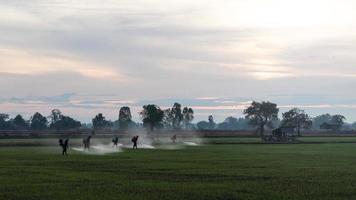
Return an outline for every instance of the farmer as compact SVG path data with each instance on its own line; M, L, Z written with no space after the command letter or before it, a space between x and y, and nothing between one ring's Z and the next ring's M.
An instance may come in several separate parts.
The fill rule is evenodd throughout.
M87 136L89 137L83 139L84 150L89 150L90 146L90 144L91 136Z
M139 136L135 135L137 136L134 136L131 140L133 143L133 149L137 149L137 144Z
M116 135L112 140L114 147L117 147L118 145L118 143L119 139Z
M175 135L174 134L171 138L173 144L175 144L177 139L177 136Z
M69 139L68 138L64 141L64 143L62 139L59 139L59 144L62 148L62 155L67 155L68 145Z

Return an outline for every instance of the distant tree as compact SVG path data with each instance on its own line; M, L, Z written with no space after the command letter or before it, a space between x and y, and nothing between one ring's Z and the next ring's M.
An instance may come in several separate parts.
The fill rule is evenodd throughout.
M130 108L125 106L126 107L121 107L119 113L119 122L120 130L124 130L124 131L128 130L128 129L130 125L131 122L132 124L132 117Z
M9 120L9 116L8 114L0 113L0 130L9 130L13 127L11 127L11 122Z
M249 119L244 117L240 117L238 120L238 129L243 130L247 130L254 129L254 126L252 126L250 121Z
M335 125L337 128L337 130L340 130L345 123L344 121L347 120L345 119L347 118L342 115L333 115L331 119L331 124Z
M149 129L151 132L155 129L153 128L160 126L164 116L164 112L157 106L152 104L148 105L144 105L143 108L143 109L140 113L141 116L143 121L144 126L149 127Z
M211 129L211 130L216 128L216 124L214 120L214 117L211 115L209 115L208 120L209 125L209 129Z
M111 127L112 123L110 121L106 120L102 113L100 113L96 115L92 120L93 128L96 129L100 129L107 128Z
M180 129L182 120L183 120L183 116L181 106L182 105L178 103L174 103L173 107L171 109L172 123L172 127L177 130L178 129Z
M172 112L170 108L163 110L163 116L162 123L164 127L164 128L168 129L171 129L172 127L173 121L173 117Z
M324 115L320 115L314 118L313 119L313 127L316 129L325 129L340 130L344 124L346 119L345 117L341 115L337 115L323 114Z
M224 130L234 130L238 129L239 123L238 124L238 119L234 117L230 116L231 117L228 117L221 123L217 125L217 129Z
M16 130L25 130L29 129L29 122L24 119L21 115L15 115L17 116L13 119L12 120L13 128Z
M283 126L294 126L297 130L298 136L300 136L300 130L303 128L310 128L312 125L312 119L306 114L304 110L301 110L297 108L294 108L290 110L289 111L282 114L283 118L281 124Z
M205 121L201 121L197 123L197 128L200 130L208 130L209 128L209 122Z
M60 110L58 109L54 109L50 112L52 113L47 117L51 120L49 121L50 123L50 128L54 128L53 127L62 117L63 116Z
M320 129L321 125L323 124L327 124L331 122L332 116L329 114L324 114L317 116L313 118L313 128L316 129Z
M185 128L188 129L191 125L192 120L193 122L194 116L194 112L192 108L184 107L183 110L182 115L183 113L183 120Z
M259 126L260 133L263 137L264 134L265 126L268 125L274 120L278 119L278 115L279 109L278 109L276 104L269 102L261 102L261 103L253 101L251 105L245 111L244 109L244 113L251 123L253 125Z
M47 128L47 124L48 124L47 118L40 114L41 113L36 112L31 118L30 122L30 126L31 130L43 130Z
M48 118L50 119L50 123L49 127L52 129L59 130L65 130L76 129L81 127L81 123L78 121L68 116L63 115L61 111L59 109L55 109L51 111L51 113Z

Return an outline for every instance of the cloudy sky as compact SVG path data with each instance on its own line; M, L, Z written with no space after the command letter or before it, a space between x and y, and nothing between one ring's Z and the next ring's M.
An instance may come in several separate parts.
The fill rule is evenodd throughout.
M242 111L251 100L268 100L278 103L283 111L296 106L303 108L313 116L326 112L343 114L351 121L356 121L356 2L351 0L171 0L10 0L0 0L0 95L0 112L13 114L21 113L28 117L37 110L47 115L52 108L59 108L65 113L84 121L90 121L94 114L101 112L111 119L116 119L119 106L128 105L132 107L136 120L141 104L154 103L167 107L178 101L184 105L195 108L197 120L206 119L208 114L214 114L218 122L231 115L237 117L241 116Z

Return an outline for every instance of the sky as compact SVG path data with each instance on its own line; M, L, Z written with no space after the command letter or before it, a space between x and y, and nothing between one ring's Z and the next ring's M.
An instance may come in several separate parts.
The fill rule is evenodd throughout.
M194 0L33 0L0 0L0 85L0 113L21 114L29 118L36 110L47 116L51 109L58 108L64 113L88 123L94 115L101 112L109 119L116 120L120 106L130 106L135 120L139 120L138 112L144 104L153 103L165 108L179 102L184 106L194 107L196 120L206 120L211 113L218 122L229 116L240 117L246 107L253 101L271 101L278 104L282 112L294 107L299 107L305 110L312 116L326 113L346 115L348 121L356 121L356 55L356 2L351 0Z

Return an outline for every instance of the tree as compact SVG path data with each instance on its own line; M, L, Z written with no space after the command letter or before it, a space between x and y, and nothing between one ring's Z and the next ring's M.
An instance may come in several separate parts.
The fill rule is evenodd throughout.
M172 113L170 108L163 110L163 116L162 123L164 127L164 128L169 129L173 128L172 127L173 122L173 118Z
M345 117L341 115L336 115L324 114L313 118L313 127L316 129L327 129L340 130L344 124L346 119Z
M211 129L211 130L216 128L216 122L215 124L214 119L212 115L209 115L208 120L209 125L209 129Z
M197 128L200 130L205 130L209 129L209 122L203 121L201 121L197 123Z
M345 123L344 121L347 119L342 115L333 115L331 119L331 124L335 125L338 131L339 130L340 130Z
M162 121L164 116L164 113L158 106L151 104L147 105L145 105L144 104L143 109L140 113L144 126L149 127L149 129L151 132L153 131L155 127L159 126Z
M321 125L330 123L332 118L333 117L329 114L324 114L317 116L313 118L313 120L312 125L314 129L320 129Z
M96 115L92 120L93 128L96 129L101 129L110 127L112 123L111 122L106 120L102 113L100 113Z
M180 129L182 120L183 120L183 116L181 106L182 105L178 103L174 103L174 104L171 110L172 123L172 127L175 129Z
M24 119L21 115L16 115L14 119L12 119L13 128L16 130L27 130L29 127L29 122Z
M193 120L194 118L194 112L192 108L184 107L183 110L182 115L183 113L183 120L185 128L188 129L188 128Z
M7 114L0 113L0 129L3 130L10 130L11 128L11 122L9 120L9 115Z
M54 109L53 111L52 109L50 116L47 118L50 118L50 123L49 127L52 129L59 130L67 130L79 128L81 127L81 123L78 121L68 116L63 115L61 111L58 109Z
M296 127L298 135L299 137L300 135L300 130L303 128L310 128L312 125L312 119L306 114L304 110L301 110L297 108L294 108L290 110L289 111L282 114L283 117L282 122L282 126L292 126Z
M30 123L30 128L33 130L43 130L47 128L47 124L48 124L47 118L40 114L41 113L36 112L31 118Z
M253 101L251 105L246 109L245 108L244 113L251 123L253 125L259 126L259 128L261 136L265 135L264 134L264 130L266 125L270 124L274 120L278 119L278 115L279 109L278 109L276 104L269 102L261 102L261 103Z
M119 113L119 123L120 129L125 131L128 130L129 126L132 121L132 117L130 108L125 106L126 107L121 107Z
M54 124L56 124L62 117L63 116L60 110L58 109L53 109L51 112L51 113L48 118L50 119L50 128L53 128Z
M234 117L230 116L231 117L227 117L222 123L218 124L217 128L221 130L234 130L238 129L238 119Z

